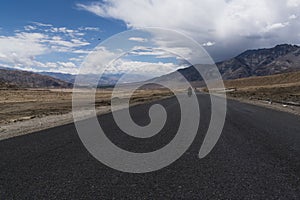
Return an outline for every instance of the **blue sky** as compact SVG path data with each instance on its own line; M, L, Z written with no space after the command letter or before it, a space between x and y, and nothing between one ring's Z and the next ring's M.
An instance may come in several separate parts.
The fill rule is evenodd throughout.
M122 21L97 17L97 16L91 13L86 12L79 10L76 4L81 2L85 3L89 1L59 0L47 0L43 1L35 0L28 0L24 1L14 0L7 1L2 1L0 9L0 14L1 26L9 31L13 31L17 28L21 28L26 25L32 22L36 22L36 21L47 24L52 24L58 27L67 27L71 29L75 29L79 27L98 27L102 29L101 36L104 38L119 32L127 29L126 25Z
M79 5L89 4L94 2L68 0L62 1L58 0L44 1L33 0L25 1L19 1L13 0L1 4L0 11L0 66L32 71L46 71L68 73L76 74L81 64L90 51L94 49L99 43L116 34L130 29L124 21L107 17L100 17L93 13L79 7ZM122 73L130 71L128 68L132 68L133 73L138 73L146 77L152 77L168 73L175 70L181 66L176 65L177 60L171 57L163 58L157 58L151 55L135 55L131 54L126 56L118 62L121 70L119 71L114 68L111 73ZM153 66L153 70L145 69ZM87 73L94 73L94 71L88 71ZM102 53L106 55L107 51Z
M242 0L192 0L188 1L174 0L115 0L97 1L63 0L28 0L24 1L14 0L1 1L0 10L0 66L36 71L48 71L70 73L76 74L84 59L99 43L120 32L143 27L157 27L166 28L182 32L196 41L205 48L215 61L219 61L230 58L247 49L270 47L283 43L299 44L300 32L300 0L254 0L250 1ZM134 68L135 73L155 75L166 73L181 67L182 60L163 53L159 50L149 51L145 46L143 39L150 40L149 38L135 38L136 45L141 45L142 50L121 59L118 64L124 72ZM168 49L179 49L174 43L160 41L160 45ZM101 54L109 56L114 52L109 52L109 49L102 49ZM187 49L180 50L189 53ZM136 70L140 65L141 71ZM147 68L153 67L152 71Z
M8 59L0 59L1 66L37 71L58 71L69 73L74 72L74 68L78 68L83 59L87 53L72 53L75 51L87 51L92 49L102 41L114 34L127 30L126 26L123 21L118 20L102 18L88 12L78 9L75 3L80 3L80 1L61 0L41 1L36 0L22 1L13 0L0 3L0 34L2 41L1 46L8 44L15 45L15 43L21 43L25 40L34 40L25 48L36 48L36 51L24 55L24 59L17 61L12 58ZM14 51L19 56L23 55L24 48L20 49L9 49L2 47L2 53L9 57ZM56 46L53 39L59 39ZM44 47L36 45L36 43L42 43ZM56 51L52 51L47 48L56 48ZM44 64L49 66L38 66ZM34 42L33 46L29 45ZM49 40L44 42L41 40ZM56 63L57 67L53 67ZM26 56L30 57L27 60Z

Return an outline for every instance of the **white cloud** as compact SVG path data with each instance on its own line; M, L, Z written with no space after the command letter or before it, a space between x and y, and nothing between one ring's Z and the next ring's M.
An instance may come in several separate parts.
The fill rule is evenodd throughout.
M79 70L78 66L72 62L46 62L45 64L45 68L47 68L47 71L52 72L68 73L71 74L77 74ZM38 70L34 69L33 71L46 71L44 70Z
M78 50L74 50L73 53L80 54L88 54L92 52L89 50L84 50L80 49Z
M70 29L66 27L57 27L51 26L44 30L45 32L49 32L55 34L64 34L65 36L75 38L80 37L85 35L85 32L81 32L84 31L91 31L89 30L93 27L88 27L86 30L83 28L82 27L77 29Z
M84 63L84 67L81 69L80 73L83 74L92 73L96 74L99 73L104 73L105 69L105 66L102 65L102 63L108 63L114 59L116 55L114 52L108 50L104 47L99 47L94 50L95 51L90 52L87 58ZM81 51L77 53L84 53L84 51Z
M16 66L19 65L31 66L38 63L35 63L35 57L46 53L48 49L47 49L46 45L43 44L39 42L40 40L48 38L46 37L48 36L38 33L19 33L14 36L0 36L0 61L8 63L10 63Z
M27 31L29 31L36 30L37 28L36 27L31 25L28 25L23 28Z
M289 25L289 22L285 22L283 23L278 23L272 24L267 26L265 30L267 31L265 32L268 32L276 29L280 29L285 27Z
M80 27L78 30L84 31L82 30L87 31L100 31L100 28L96 27Z
M146 42L149 41L145 38L137 37L130 37L129 39L130 41L141 42Z
M144 56L153 56L157 58L167 58L176 57L175 55L171 54L171 53L159 48L150 48L142 46L137 46L132 49L134 50L129 53L133 55Z
M65 27L53 27L49 30L52 32L57 33L61 32L59 33L74 33L75 31L76 30L68 29Z
M288 0L287 3L288 6L291 7L299 7L300 5L300 0Z
M36 64L38 65L35 65L41 67L39 68L28 66L18 65L13 67L13 68L21 70L36 72L41 72L45 71L50 72L55 72L73 74L77 74L79 70L78 66L71 62L49 62L41 63L37 62ZM8 67L12 67L12 66L0 63L2 65L0 66Z
M44 41L48 42L56 47L62 46L60 47L65 47L70 51L73 49L71 48L86 46L90 44L89 42L84 41L77 39L65 40L61 37L59 36L55 36L47 40Z
M84 60L78 57L75 58L69 58L70 61L77 62L82 62Z
M53 69L58 68L58 64L54 62L46 62L45 65L46 66L49 68L55 68Z
M136 61L125 59L127 58L122 57L116 60L114 60L121 52L116 53L109 50L103 47L99 47L97 50L92 52L89 56L87 60L85 60L84 68L81 69L81 74L89 74L87 73L97 74L106 72L107 73L115 73L136 74L149 77L161 76L161 75L172 72L179 68L179 66L173 63L153 62ZM107 67L102 64L104 64L110 63Z
M81 3L77 4L77 6L80 10L81 9L89 11L97 15L105 17L109 17L109 15L106 15L106 11L100 6L99 7L100 3L95 2L93 3L89 4L91 5L79 4Z
M44 24L37 22L33 22L34 25L29 25L25 26L23 31L21 30L12 35L8 36L0 35L0 63L3 65L7 65L11 67L19 69L39 71L40 70L54 69L64 71L77 68L76 64L73 63L72 60L67 61L73 53L75 57L79 53L85 53L89 52L84 49L91 44L75 34L79 33L78 30L74 30L63 27L59 27L57 28L49 24ZM46 58L51 54L59 54L59 59L67 62L60 61L56 58L51 62L44 62L39 59ZM54 30L54 32L50 32L47 30ZM79 61L79 56L78 57L78 63ZM80 58L81 62L82 58Z
M297 19L297 15L293 14L289 16L289 19L294 20L292 19Z
M208 47L213 46L217 43L213 42L210 41L202 44L202 45L206 47Z
M72 62L58 62L58 65L62 66L64 68L77 68L77 66Z
M189 59L192 50L188 48L184 47L171 46L173 45L172 43L167 45L162 43L158 45L162 47L160 48L151 48L140 46L138 46L134 47L132 52L129 53L133 55L146 56L153 56L156 58L172 58L183 59L177 56L180 56L176 54L175 53L175 52L181 54L179 55L184 55L185 60L186 59ZM159 43L159 41L157 41L155 42Z
M300 23L293 19L297 16L300 4L300 0L235 0L191 0L187 1L177 0L112 0L107 0L102 2L82 3L77 4L77 8L91 12L101 17L118 19L123 21L129 28L152 27L159 27L178 30L187 34L198 41L201 45L209 41L216 41L214 47L209 49L212 51L221 51L226 53L235 50L237 53L248 48L255 48L275 45L282 42L291 43L299 43L298 33L300 32ZM229 47L234 50L223 51Z
M88 54L89 58L85 63L86 68L80 73L92 73L97 74L104 70L109 73L118 73L135 74L147 77L153 77L162 75L176 70L179 66L173 63L165 63L156 61L150 62L133 60L129 60L123 57L114 62L109 67L105 67L100 64L105 63L109 63L118 55L123 52L119 48L112 51L102 47L98 47L93 51L86 47L91 44L80 37L73 37L68 34L75 33L80 29L75 30L64 27L42 26L47 28L41 28L35 29L28 26L26 32L19 32L12 36L0 36L0 63L7 63L12 67L19 69L35 71L44 71L59 72L77 74L79 70L80 62L84 61L84 57ZM166 58L177 57L171 54L174 50L189 54L190 50L182 47L175 46L163 39L154 41L160 46L164 46L164 49L156 48L152 48L141 46L135 46L140 50L132 51L136 55L144 55L153 56L157 58ZM72 55L64 60L55 59L49 62L47 56L52 53L58 54L58 57L63 56L67 53ZM132 37L128 40L144 43L152 38ZM45 62L40 61L39 58L43 56L47 58ZM168 36L169 40L173 40L172 36Z
M38 26L47 27L52 27L53 25L52 24L48 24L37 22L31 22L34 24Z
M170 73L178 69L179 67L180 66L173 64L175 63L170 63L156 62L158 63L150 62L132 61L120 59L112 63L111 67L106 70L109 73L119 73L132 74L136 74L149 77L155 77Z

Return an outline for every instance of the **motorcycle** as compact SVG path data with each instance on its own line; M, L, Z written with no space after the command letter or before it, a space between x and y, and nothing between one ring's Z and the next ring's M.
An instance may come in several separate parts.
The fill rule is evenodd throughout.
M188 93L188 97L191 97L192 95L192 88L190 86L188 89L187 95Z

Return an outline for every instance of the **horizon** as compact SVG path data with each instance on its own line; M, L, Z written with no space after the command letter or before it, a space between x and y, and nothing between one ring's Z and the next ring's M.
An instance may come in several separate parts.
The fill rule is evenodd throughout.
M293 46L300 47L300 45L295 44L281 43L283 44L278 44L270 48L265 47L259 48L248 49L232 57L225 60L219 61L215 61L215 64L218 64L235 58L239 56L248 51L255 51L259 50L272 49L277 47L278 46L282 46L286 45L289 46ZM79 74L77 73L70 73L55 71L54 72L50 71L41 71L31 70L19 68L15 68L7 66L0 66L0 69L16 70L25 71L29 72L40 73L43 75L42 73L49 73L58 74L73 75L75 76ZM184 65L179 65L178 68L173 71L169 72L171 73L178 70L188 68L192 66L193 65L186 65L182 64ZM124 72L118 72L114 73L105 73L102 75L121 75L126 73ZM81 73L81 75L99 75L96 73ZM131 75L138 75L138 73L134 74L133 72ZM150 77L150 78L154 78L158 76L152 76L154 77Z

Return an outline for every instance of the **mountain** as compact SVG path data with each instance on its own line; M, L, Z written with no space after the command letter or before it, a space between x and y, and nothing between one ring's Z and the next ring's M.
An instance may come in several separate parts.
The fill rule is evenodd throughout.
M3 69L0 69L0 82L2 86L7 85L24 88L68 88L72 87L72 84L48 76L42 75L32 72L17 70L5 69L1 68Z
M283 44L282 45L278 45L273 48L267 49L248 50L241 54L233 58L216 64L220 71L224 80L228 80L242 78L257 76L263 76L286 73L289 72L300 71L300 47L295 45ZM162 81L182 81L183 77L177 74L179 73L185 77L188 81L193 82L198 81L202 81L202 78L198 72L195 68L201 67L203 69L207 68L209 70L210 65L196 65L184 69L180 69L176 72L171 73L151 80L152 81L158 83Z
M295 45L282 44L284 45L277 45L276 47L268 49L248 50L234 58L224 62L216 63L224 79L233 79L249 77L254 76L262 76L271 75L289 72L296 71L300 70L300 47Z
M17 86L10 84L2 80L0 80L0 89L6 89L10 88L11 89L17 88Z
M220 71L224 80L228 80L251 77L272 75L296 71L300 71L300 47L295 45L283 44L267 49L248 50L233 58L216 64ZM0 86L35 87L60 87L65 88L72 87L76 77L76 75L60 73L46 72L35 73L0 67ZM197 68L205 69L205 73L208 73L211 66L207 65L196 65L187 68L181 69L172 73L146 81L149 77L134 74L128 75L126 80L121 83L128 83L145 81L146 82L159 83L167 81L172 82L183 82L184 78L191 82L201 82L202 78L196 69ZM124 74L120 73L118 74L104 74L98 84L98 86L115 85ZM95 74L86 74L84 75L79 75L82 84L87 86L94 85L94 83L98 81L99 76Z
M189 82L193 82L197 81L202 80L202 78L196 69L201 67L203 72L205 71L202 69L207 69L208 72L210 66L208 65L195 65L197 66L192 66L187 68L181 69L178 70L169 74L165 75L155 78L151 79L148 81L147 82L155 83L168 82L183 82L185 79L189 81Z
M115 85L118 81L124 74L121 73L117 74L104 74L99 81L99 75L93 74L89 74L75 75L63 73L49 72L32 72L17 70L13 68L6 68L0 66L0 88L16 87L31 88L65 88L73 87L76 78L80 79L80 83L84 86L94 86L97 81L98 81L98 86L111 86ZM122 80L122 83L127 83L143 81L150 78L142 75L130 74L125 77L127 78Z
M38 72L38 74L39 74L52 77L53 78L61 80L66 82L71 83L73 84L76 76L71 74L60 73L52 72Z
M98 80L99 79L99 75L95 74L86 74L78 75L78 78L80 78L80 82L84 85L94 85L95 82L98 82L98 86L108 86L115 85L118 81L124 74L123 73L111 74L107 73L102 75L101 79L99 81ZM39 74L50 76L54 78L59 79L66 82L74 84L75 80L77 76L75 75L62 73L44 72L40 72ZM126 79L122 80L123 82L121 83L127 83L143 81L148 79L150 78L142 75L134 74L127 74Z

